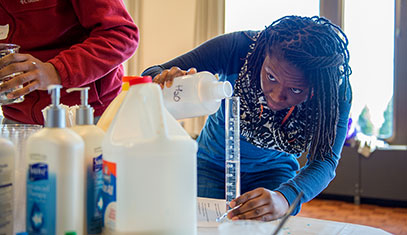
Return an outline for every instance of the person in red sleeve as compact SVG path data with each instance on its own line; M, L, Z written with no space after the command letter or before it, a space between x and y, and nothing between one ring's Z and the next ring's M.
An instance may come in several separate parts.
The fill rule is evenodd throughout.
M47 92L47 86L51 84L60 84L64 87L61 91L61 103L70 106L80 103L80 95L73 93L67 94L66 88L90 86L89 95L89 103L95 110L94 116L100 116L108 105L120 92L123 74L123 68L122 63L135 53L139 39L138 29L121 0L0 0L0 43L12 43L20 46L19 53L11 54L0 58L0 78L15 73L21 73L0 85L0 93L22 84L24 87L7 95L9 99L24 95L24 102L2 106L4 117L3 123L14 123L43 124L44 122L41 110L51 103L50 97Z

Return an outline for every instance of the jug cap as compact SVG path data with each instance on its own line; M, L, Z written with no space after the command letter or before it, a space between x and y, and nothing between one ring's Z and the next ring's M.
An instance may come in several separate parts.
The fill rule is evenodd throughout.
M123 76L122 81L122 91L127 91L129 88L129 80L135 76Z
M136 76L129 78L129 84L130 86L138 84L149 83L153 82L152 81L152 80L151 76L144 76L142 77Z
M122 81L123 83L127 82L128 83L130 79L136 77L134 76L124 76L122 77Z

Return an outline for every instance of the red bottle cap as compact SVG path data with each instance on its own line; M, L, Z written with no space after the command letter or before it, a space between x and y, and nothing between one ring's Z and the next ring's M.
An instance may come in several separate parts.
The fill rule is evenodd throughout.
M152 81L152 80L151 76L142 76L144 77L136 76L131 76L133 77L129 77L129 85L131 86L133 85L147 83L151 83Z

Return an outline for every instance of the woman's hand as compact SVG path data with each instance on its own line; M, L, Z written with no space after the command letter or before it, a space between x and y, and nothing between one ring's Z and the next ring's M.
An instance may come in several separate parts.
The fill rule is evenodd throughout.
M231 201L230 206L233 208L240 205L241 206L233 210L228 213L228 218L233 220L244 219L248 219L265 221L269 221L277 219L281 217L288 211L289 205L286 199L280 192L276 191L271 191L267 189L263 188L257 188L257 189L247 192L244 194Z
M7 76L17 73L17 75L15 75L9 80L5 82L0 85L0 93L21 85L23 85L23 88L10 93L7 95L10 99L24 95L29 93L35 90L47 90L48 85L55 84L61 84L61 80L58 73L55 68L51 63L45 63L28 54L13 53L15 54L10 54L0 59L0 79Z
M165 84L167 87L171 87L174 79L176 77L182 76L190 74L194 74L198 72L197 71L195 68L191 68L187 71L179 69L181 68L176 67L172 67L172 68L168 70L169 69L164 70L159 74L154 77L153 82L158 83L161 87L163 89Z

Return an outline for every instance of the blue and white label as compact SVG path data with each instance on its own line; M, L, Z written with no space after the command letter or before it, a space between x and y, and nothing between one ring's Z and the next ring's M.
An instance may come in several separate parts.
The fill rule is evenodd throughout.
M48 178L48 168L47 164L43 163L37 163L30 165L28 170L29 176L29 180L32 181L43 180L47 180Z
M103 171L103 162L102 155L99 156L92 159L92 166L87 169L87 214L87 234L99 234L102 232L103 216L103 174L102 169Z
M27 177L27 203L26 224L28 234L45 235L51 235L56 233L56 175L49 172L47 163L37 163L29 165Z

